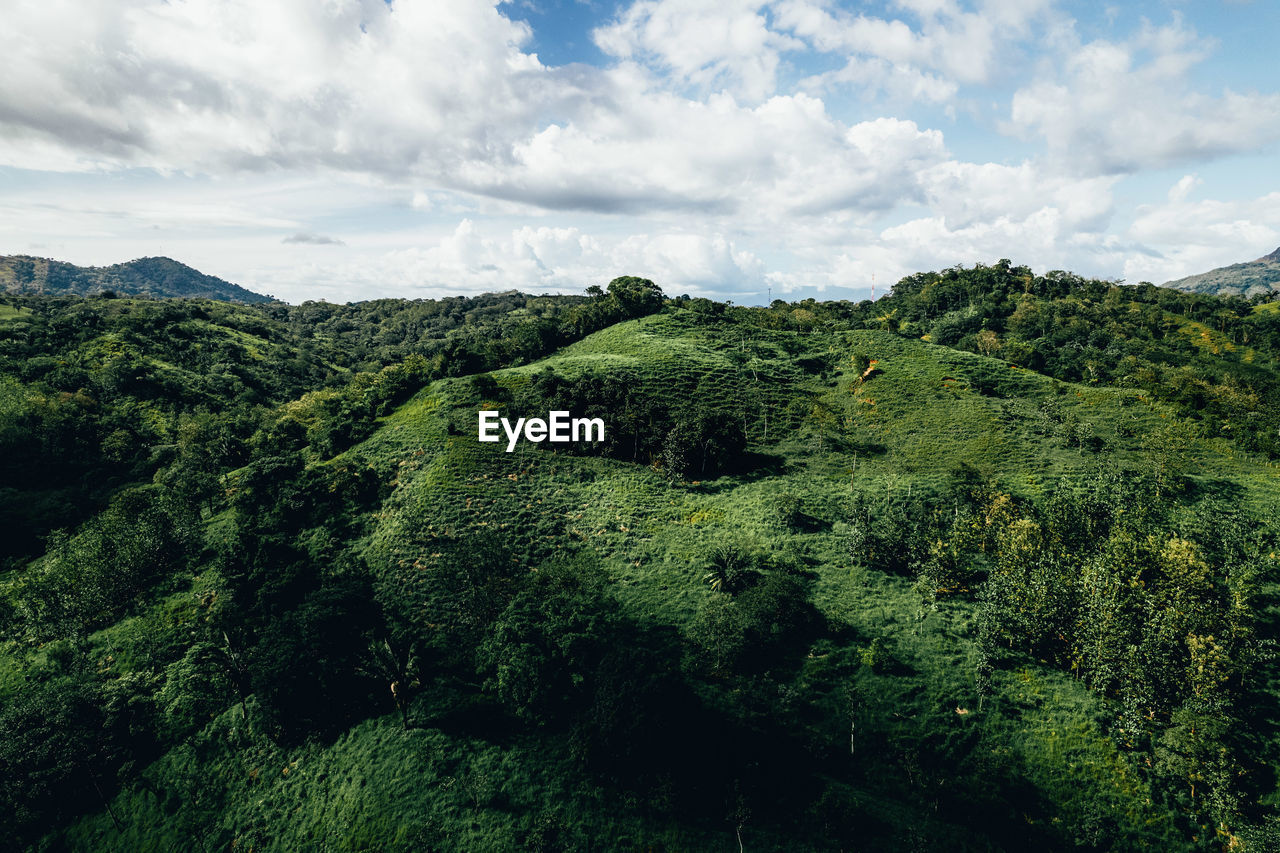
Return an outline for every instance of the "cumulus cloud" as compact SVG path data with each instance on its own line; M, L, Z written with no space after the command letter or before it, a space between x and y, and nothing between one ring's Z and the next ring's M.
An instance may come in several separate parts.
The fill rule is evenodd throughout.
M620 274L641 274L656 280L668 293L715 294L750 293L764 290L764 264L750 252L736 245L732 239L713 230L695 233L685 231L622 235L588 233L577 227L524 226L506 229L465 218L446 234L419 240L420 246L381 252L366 252L351 261L261 266L250 276L254 286L269 287L286 299L297 293L319 290L340 293L353 287L370 296L425 297L510 290L570 292L579 293L589 284L603 284Z
M924 71L913 65L890 62L881 58L867 58L855 56L848 59L843 67L807 77L800 84L806 91L819 92L848 88L856 90L860 95L869 100L880 98L896 102L912 102L947 103L954 98L959 88L955 81Z
M885 118L849 125L830 116L821 100L805 94L777 95L751 105L727 92L691 99L633 62L608 69L546 67L524 49L530 32L485 1L318 4L304 0L188 0L167 4L122 0L72 12L67 0L18 3L0 42L9 67L0 85L0 162L31 168L118 168L132 166L223 174L287 169L367 175L378 180L469 192L546 209L630 213L673 210L728 214L763 203L805 213L845 205L864 211L881 210L898 199L919 197L914 171L943 157L941 135L904 120ZM742 59L758 44L786 45L733 18L752 15L750 4L733 9L722 35ZM664 33L665 7L638 5L625 14ZM667 59L693 76L696 63L730 67L707 56L683 60L673 53ZM711 15L713 9L691 2L692 13ZM678 41L671 51L694 48Z
M636 0L592 34L597 45L610 56L642 63L689 86L708 91L726 91L749 102L759 102L776 93L779 72L791 57L805 50L841 58L843 66L806 77L802 85L807 92L852 89L867 98L885 97L897 101L945 102L955 97L960 84L988 83L1016 51L1015 45L1050 8L1050 0L983 0L967 5L951 0L898 0L899 18L849 12L830 0Z
M681 82L709 91L725 90L751 101L760 101L774 93L781 52L804 48L803 42L770 29L760 0L637 0L619 14L616 20L595 30L592 38L602 51L617 58L642 60L676 76Z
M1206 271L1221 266L1252 260L1280 246L1280 191L1257 197L1230 201L1207 199L1195 201L1172 191L1166 203L1141 206L1127 233L1132 240L1146 246L1158 247L1159 251L1148 254L1137 254L1124 260L1124 278L1131 281L1145 280L1159 283Z
M72 234L98 251L181 254L212 260L214 272L290 298L314 288L334 296L463 292L510 288L574 290L625 272L649 275L671 292L734 294L885 286L915 269L1004 258L1159 281L1276 239L1271 202L1193 201L1207 191L1189 174L1136 213L1124 176L1134 171L1270 149L1280 138L1280 94L1209 90L1198 81L1215 47L1183 24L1144 25L1131 35L1088 39L1055 0L892 0L876 5L823 0L643 0L624 3L590 34L607 61L551 67L533 54L533 32L497 0L169 0L12 0L0 33L0 167L79 172L80 191L7 193L0 206L0 230L53 244ZM349 245L307 229L339 220ZM1002 116L1006 139L991 138L995 116Z
M1040 136L1053 157L1082 173L1117 174L1263 149L1280 141L1280 93L1240 93L1225 88L1219 95L1193 88L1189 72L1209 55L1212 45L1176 19L1163 28L1147 24L1131 39L1116 41L1100 39L1082 43L1073 30L1060 32L1053 60L1045 62L1036 80L1014 93L1006 129L1026 137Z
M1199 177L1193 174L1183 176L1174 186L1169 189L1167 196L1170 202L1180 202L1185 200L1194 188L1203 183Z
M951 160L930 168L922 175L931 209L941 214L942 221L951 229L964 229L981 222L990 222L1003 218L1018 222L1042 211L1049 211L1056 228L1053 236L1062 237L1073 233L1102 231L1109 225L1114 211L1112 188L1117 183L1117 177L1074 178L1050 172L1028 161L1016 166L993 163L977 164Z
M899 0L894 4L916 21L849 13L830 0L780 0L773 5L777 27L810 43L817 51L848 55L846 69L826 77L822 81L866 82L871 71L900 90L909 83L922 95L935 99L955 93L956 84L988 83L1012 54L1014 41L1025 36L1050 7L1049 0L981 0L967 9L956 0Z
M502 162L475 162L455 177L455 185L476 193L553 208L629 213L657 210L749 216L762 212L806 214L842 207L869 213L921 195L916 176L918 168L944 159L943 135L906 120L883 118L848 126L831 117L820 99L802 94L774 97L755 107L744 107L726 92L695 102L665 91L646 89L632 81L632 97L605 110L583 111L572 124L551 124L514 147ZM624 69L611 74L611 84L627 90L622 79L633 73Z
M305 0L184 0L172 3L122 0L87 5L69 0L20 0L6 9L6 26L0 35L7 70L0 85L0 156L13 165L60 164L63 168L144 165L180 170L265 170L283 166L321 167L388 174L444 168L473 156L480 140L502 145L505 128L523 128L559 97L535 57L522 51L529 29L506 18L487 2L384 2L316 3Z

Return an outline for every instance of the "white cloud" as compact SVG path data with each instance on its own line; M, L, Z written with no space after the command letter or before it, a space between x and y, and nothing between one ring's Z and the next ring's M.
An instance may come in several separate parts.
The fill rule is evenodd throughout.
M475 163L458 177L457 185L478 193L556 208L633 213L660 210L754 217L815 213L840 207L863 212L879 211L921 194L916 176L920 168L944 159L945 150L941 133L916 127L915 122L884 118L847 126L831 118L821 100L806 95L776 96L753 108L742 107L727 93L697 103L663 91L636 91L625 106L580 114L574 123L551 125L515 147L503 163Z
M184 0L167 4L120 0L73 11L67 0L25 1L9 11L0 49L10 67L0 84L0 162L30 168L112 169L130 166L213 174L280 171L366 176L396 185L412 183L420 209L434 189L459 190L547 209L634 213L670 210L729 213L762 205L808 213L839 205L870 212L919 195L913 172L942 158L941 134L890 117L848 126L829 115L822 100L803 94L773 96L751 107L726 92L691 100L633 62L606 71L577 66L549 70L523 49L530 33L485 1L318 4L307 0ZM753 15L750 5L731 8L715 38L672 43L672 51L697 46L743 59L765 38L734 15ZM645 21L666 20L670 13L646 6ZM692 2L686 12L710 15L714 10ZM683 69L704 59L677 59Z
M957 83L908 64L895 63L879 58L866 58L854 56L841 68L805 78L800 85L807 91L818 92L848 87L855 90L868 101L880 98L893 102L906 103L918 101L933 103L946 103L954 98L959 88Z
M769 29L760 0L637 0L612 22L593 31L593 40L602 51L619 59L640 60L674 75L681 82L711 92L723 90L755 103L774 94L781 52L803 48L803 42Z
M1189 174L1182 177L1168 192L1167 197L1170 202L1180 202L1185 200L1193 189L1203 183L1199 177L1193 174Z
M964 229L981 222L991 222L999 219L1022 220L1040 211L1052 211L1052 220L1059 226L1054 236L1059 238L1077 232L1097 232L1107 228L1114 212L1112 189L1117 180L1113 177L1071 178L1047 172L1030 162L1009 166L994 163L978 164L952 160L930 168L923 176L931 209L941 214L944 222L949 229Z
M1050 6L1049 0L983 0L967 10L953 0L900 0L896 4L919 22L914 28L908 21L846 12L830 0L779 0L772 6L777 27L809 42L817 51L848 55L848 63L842 71L816 79L824 83L842 82L868 84L890 82L898 95L911 90L937 101L950 86L953 95L957 84L989 83L1009 62L1016 40L1027 35L1036 21L1045 16ZM868 70L876 70L881 80L868 76Z
M1171 192L1169 202L1142 206L1128 230L1128 236L1139 244L1155 248L1154 252L1135 255L1124 260L1124 277L1130 281L1145 280L1160 283L1222 266L1254 259L1280 246L1280 192L1274 192L1255 198L1231 201L1209 200L1192 201Z
M0 197L0 231L17 251L37 242L92 264L163 252L284 298L435 294L510 288L572 290L625 273L649 275L670 292L732 294L868 287L873 275L881 292L904 273L1002 257L1093 274L1160 280L1255 254L1280 232L1274 200L1194 202L1209 190L1191 173L1135 213L1125 173L1239 151L1266 151L1280 139L1280 95L1209 90L1201 83L1213 46L1179 22L1089 41L1053 0L900 0L858 5L822 0L635 0L593 33L609 63L548 67L532 53L532 32L492 0L103 0L12 0L0 36L0 166L80 171L75 183L55 176ZM991 118L1008 113L1001 129L1024 140L990 139ZM323 234L340 234L345 244L314 248ZM945 115L947 138L930 123Z
M513 289L580 293L589 283L604 284L620 274L640 274L654 279L670 294L754 293L763 289L764 264L724 235L713 231L697 233L673 232L619 236L588 233L577 227L519 227L508 229L464 219L447 233L434 237L419 236L420 246L389 251L360 247L344 260L317 262L300 254L261 263L247 278L250 288L267 290L288 300L319 292L336 296L355 288L365 296L436 297L451 294L473 294Z
M529 38L529 29L500 15L491 2L399 2L316 3L311 0L180 0L165 4L135 0L86 4L65 0L19 0L7 7L0 45L7 69L0 81L0 155L9 165L72 168L133 165L196 171L263 170L292 166L388 174L440 171L475 156L478 144L503 145L506 127L522 128L556 103L557 89L546 86L546 70L520 48Z
M1006 129L1024 137L1042 137L1051 156L1085 174L1116 174L1186 162L1202 161L1233 153L1265 150L1280 140L1280 93L1239 93L1225 88L1218 96L1193 88L1189 72L1209 55L1212 45L1177 20L1165 27L1146 25L1133 38L1123 41L1095 40L1082 44L1073 31L1060 31L1055 56L1044 64L1036 80L1014 93Z

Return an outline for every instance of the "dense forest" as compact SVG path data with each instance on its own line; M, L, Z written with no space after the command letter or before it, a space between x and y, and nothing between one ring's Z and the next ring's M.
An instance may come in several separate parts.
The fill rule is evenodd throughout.
M0 850L1056 850L1280 850L1279 575L1280 303L1036 273L1007 261L908 276L878 302L782 302L758 308L666 295L650 280L626 276L576 297L523 295L297 306L95 296L0 295L0 805ZM527 417L561 409L606 422L604 441L505 447L477 442L478 410Z

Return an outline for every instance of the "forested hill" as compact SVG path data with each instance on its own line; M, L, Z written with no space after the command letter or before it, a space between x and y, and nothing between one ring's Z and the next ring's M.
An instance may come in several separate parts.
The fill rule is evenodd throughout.
M149 257L104 267L81 267L55 260L21 255L0 256L0 290L9 293L86 296L109 291L116 294L157 298L198 298L249 303L271 302L271 297L256 293L216 277L204 274L186 265L165 257Z
M664 295L651 281L626 276L586 295L297 306L11 296L0 299L0 485L18 537L0 576L0 812L11 817L0 850L923 850L1266 851L1280 845L1280 566L1278 406L1280 303L1111 284L1001 263L910 275L880 302L777 302L759 309ZM531 419L561 409L606 421L603 442L484 444L475 440L478 409Z
M263 418L277 407L302 397L322 403L331 417L323 427L333 448L364 436L378 413L431 378L481 371L543 356L560 345L652 306L641 299L530 296L514 292L476 297L433 300L377 300L354 305L269 303L250 305L194 299L92 298L0 295L0 524L7 533L0 541L0 561L26 554L53 528L76 524L122 485L162 478L196 494L215 487L217 474L253 459Z
M1198 274L1167 282L1164 286L1192 292L1222 295L1250 295L1280 291L1280 247L1269 254L1250 262L1234 264Z

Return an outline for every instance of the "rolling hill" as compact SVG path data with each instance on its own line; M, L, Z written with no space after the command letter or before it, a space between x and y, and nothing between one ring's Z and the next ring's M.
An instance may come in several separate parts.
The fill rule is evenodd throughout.
M801 303L752 309L686 299L655 301L642 284L558 307L529 299L500 314L483 301L434 306L474 333L470 350L405 339L404 362L341 378L276 406L230 413L141 411L156 434L143 484L121 489L104 511L0 577L0 722L17 735L0 742L0 796L21 819L22 849L489 850L1266 850L1273 839L1277 797L1277 608L1276 312L1218 299L1030 272L1004 263L905 278L880 304ZM476 441L480 409L516 418L565 409L607 421L603 442L490 444ZM420 328L422 306L386 304L341 311L304 336L308 359L332 358L357 342L374 349L397 316ZM301 307L240 336L227 320L198 339L230 370L300 332ZM31 420L42 376L12 382L10 433ZM118 337L94 337L76 349L113 353ZM7 323L33 323L39 306L20 302ZM160 340L136 342L149 358L172 358ZM125 426L140 397L110 402ZM210 467L208 449L226 445L224 464ZM63 404L107 408L85 393Z
M1256 294L1280 291L1280 247L1276 250L1251 262L1233 264L1198 274L1167 282L1163 286L1195 293L1204 293L1218 295L1231 295L1252 296Z
M201 298L248 303L262 303L271 301L272 297L261 295L216 277L204 274L190 267L165 257L149 257L104 267L81 267L55 260L21 255L0 256L0 291L7 293L87 296L107 291L122 295L156 298Z

